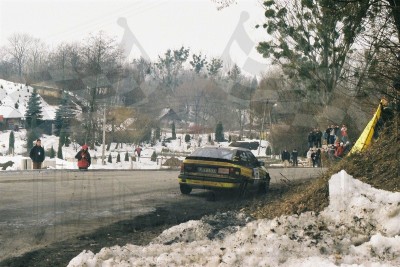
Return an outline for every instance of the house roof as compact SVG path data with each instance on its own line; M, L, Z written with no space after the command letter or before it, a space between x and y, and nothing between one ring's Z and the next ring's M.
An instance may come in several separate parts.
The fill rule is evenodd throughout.
M2 106L4 105L0 106L0 115L2 115L4 119L5 118L9 119L10 118L22 118L24 117L18 110L13 107L9 106Z
M180 120L180 118L175 112L172 108L164 108L160 113L160 114L158 118L159 120L168 119L176 120Z

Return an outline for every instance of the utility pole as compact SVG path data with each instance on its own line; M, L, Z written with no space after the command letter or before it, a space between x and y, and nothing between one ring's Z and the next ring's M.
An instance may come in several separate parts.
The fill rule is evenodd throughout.
M268 102L268 100L267 100L263 103L265 103L263 113L262 126L260 136L260 140L258 150L258 155L260 155L261 143L263 133L264 129L265 117L266 109Z
M106 106L104 106L103 115L103 131L102 135L103 133L102 140L102 158L101 156L102 161L102 165L105 165L105 141L106 119Z

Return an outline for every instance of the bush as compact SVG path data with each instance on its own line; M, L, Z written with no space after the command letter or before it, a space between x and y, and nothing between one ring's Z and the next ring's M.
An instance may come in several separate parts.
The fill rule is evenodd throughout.
M154 150L151 156L151 161L156 162L157 160L157 154Z
M125 159L123 160L128 161L129 161L129 155L127 151L125 154Z
M120 157L120 153L118 153L117 156L116 161L117 163L121 162Z
M108 157L108 162L111 163L112 163L112 157L110 153Z
M185 137L185 141L186 143L190 141L191 138L189 134L186 134Z

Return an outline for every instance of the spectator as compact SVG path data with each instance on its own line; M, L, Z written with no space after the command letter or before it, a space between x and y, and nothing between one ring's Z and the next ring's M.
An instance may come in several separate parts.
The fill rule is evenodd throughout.
M317 164L317 155L315 150L312 150L311 157L312 163L312 167L315 167Z
M82 170L87 170L88 168L91 164L91 158L90 154L88 150L88 145L84 144L81 149L76 155L75 157L78 161L78 168Z
M308 150L306 155L307 161L307 166L310 167L312 166L312 155L313 151L312 148L308 148L310 149Z
M289 165L290 158L290 154L287 150L286 148L283 152L282 150L281 158L283 162L284 166L284 167L288 167Z
M316 161L317 167L322 167L322 162L321 149L318 148L316 154Z
M314 132L315 131L311 130L308 135L308 147L311 148L314 146L315 138Z
M140 157L142 149L139 145L135 150L136 155L137 153L138 159L140 159Z
M322 141L321 143L322 136L322 132L318 129L320 128L316 128L314 132L314 143L317 148L321 148L322 146Z
M293 165L294 166L298 166L298 153L297 149L293 149L292 153L291 154Z
M343 124L341 128L341 141L345 143L348 141L347 127Z
M330 129L329 138L329 143L327 144L332 144L332 146L335 142L336 137L335 132L335 127L334 125L330 125L332 126L328 129Z
M343 142L340 143L340 144L336 146L335 153L335 155L334 153L335 158L342 158L344 151L345 150Z
M44 161L45 157L45 153L44 149L41 145L41 140L37 138L35 146L32 147L29 155L32 161L32 168L35 169L41 169L42 167L42 162Z
M329 160L333 160L334 159L335 149L334 145L328 145L327 150L327 155Z

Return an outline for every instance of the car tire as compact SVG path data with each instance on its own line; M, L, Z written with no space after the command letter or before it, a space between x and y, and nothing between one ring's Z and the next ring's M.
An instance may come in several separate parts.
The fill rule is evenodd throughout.
M180 189L181 193L187 195L191 193L192 189L191 187L185 184L180 184Z
M258 192L261 194L265 194L269 191L270 183L270 177L268 173L266 176L266 177L265 181L259 184Z

